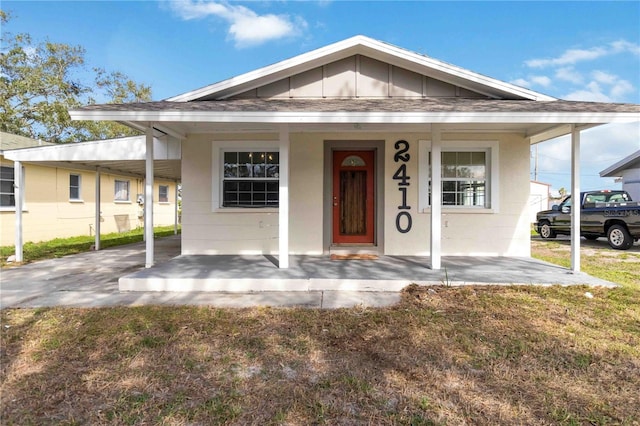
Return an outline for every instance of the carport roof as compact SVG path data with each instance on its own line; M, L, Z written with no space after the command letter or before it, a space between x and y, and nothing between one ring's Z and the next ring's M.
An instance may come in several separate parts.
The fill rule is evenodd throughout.
M8 150L3 152L6 159L28 163L36 163L42 165L95 171L99 169L104 172L139 177L145 177L146 140L144 135L123 138L64 144L57 144L28 148ZM180 141L166 136L162 138L154 138L154 177L172 180L180 180L181 174L181 148Z

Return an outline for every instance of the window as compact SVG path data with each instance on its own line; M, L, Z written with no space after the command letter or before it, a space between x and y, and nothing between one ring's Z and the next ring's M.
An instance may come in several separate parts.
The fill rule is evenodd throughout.
M166 185L160 185L159 188L159 194L158 199L160 203L168 203L168 197L169 187Z
M10 167L2 166L0 169L0 207L15 207L14 168Z
M458 152L442 152L442 206L477 206L486 207L487 175L486 152L482 151L477 152L460 151Z
M121 180L115 180L115 195L114 197L115 201L130 201L130 190L129 186L130 182Z
M498 165L498 142L445 142L442 147L441 158L441 173L442 207L447 208L461 208L498 211L498 168L491 165ZM430 171L432 158L428 141L421 141L420 180L420 209L430 208L431 202L431 180Z
M279 199L279 153L275 151L223 151L222 207L243 207L247 208L268 207L278 207Z
M70 174L69 183L69 199L72 200L79 200L81 199L80 194L80 190L81 176L76 174Z

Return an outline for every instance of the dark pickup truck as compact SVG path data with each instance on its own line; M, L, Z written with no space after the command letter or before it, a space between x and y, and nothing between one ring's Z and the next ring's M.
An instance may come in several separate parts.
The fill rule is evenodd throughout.
M626 191L604 190L600 191L581 192L581 236L593 241L599 237L607 237L610 246L615 249L624 250L629 249L633 244L634 240L640 240L640 203L634 202ZM559 234L569 235L571 231L571 210L572 200L571 196L567 196L559 205L554 205L551 210L541 211L537 213L536 229L542 238L554 238Z

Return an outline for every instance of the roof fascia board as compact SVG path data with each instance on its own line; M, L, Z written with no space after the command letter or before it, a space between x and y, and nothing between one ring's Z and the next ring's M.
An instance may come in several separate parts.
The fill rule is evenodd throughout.
M569 112L554 112L550 113L532 112L289 112L265 112L183 111L70 111L73 120L101 120L118 121L127 119L128 121L181 122L237 123L241 122L254 123L373 123L499 123L552 123L601 124L615 122L619 123L640 121L640 113L632 112L587 112L583 113ZM131 115L135 115L135 120L131 120Z
M600 177L616 177L620 176L620 172L626 168L629 165L636 161L640 160L640 149L609 167L605 169L599 173Z
M4 151L5 158L15 161L29 161L33 162L42 161L121 161L146 160L146 143L143 136L136 136L126 138L55 145ZM169 141L161 141L154 137L154 160L181 160L180 147Z
M219 94L218 99L223 99L281 79L355 54L360 54L391 63L421 74L435 73L435 77L459 86L493 97L499 97L487 90L482 90L478 85L531 100L553 101L555 98L488 77L390 44L382 42L363 36L356 36L350 38L244 74L180 95L166 99L168 101L183 102L196 100L203 97ZM472 82L476 84L465 84L465 81Z

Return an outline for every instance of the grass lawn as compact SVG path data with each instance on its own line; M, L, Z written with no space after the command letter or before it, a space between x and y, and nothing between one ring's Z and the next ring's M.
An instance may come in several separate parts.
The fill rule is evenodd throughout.
M72 254L89 251L91 247L95 242L95 237L91 236L77 236L79 237L59 238L48 241L35 243L31 242L25 243L23 247L23 255L24 263L29 263L34 261L65 256ZM101 235L101 248L105 248L138 242L143 240L143 228L138 228L131 231L120 233L112 233ZM7 266L6 259L15 253L15 246L0 246L0 266ZM154 227L154 236L157 238L174 234L174 226Z
M1 311L0 421L3 425L18 424L275 424L410 424L414 425L611 424L640 424L640 254L636 251L613 257L605 246L582 255L584 270L623 285L613 290L581 287L421 288L412 286L405 290L401 304L388 308L325 310L303 309L218 309L202 307L150 307L87 309L13 309ZM569 255L568 246L560 242L533 241L533 252L538 258L566 264Z

